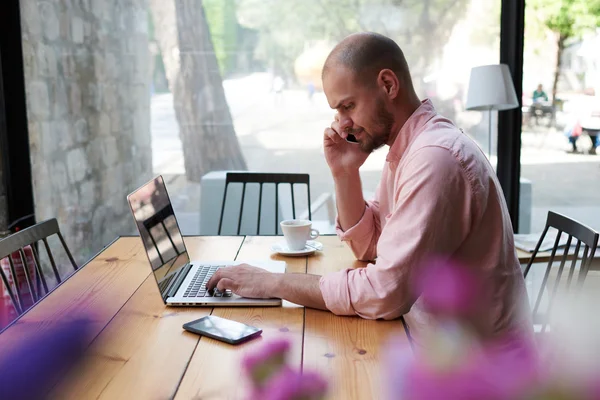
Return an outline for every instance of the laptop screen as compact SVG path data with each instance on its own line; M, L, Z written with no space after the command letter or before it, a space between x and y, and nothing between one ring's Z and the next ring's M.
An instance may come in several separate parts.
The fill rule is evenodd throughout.
M166 300L169 285L175 278L180 270L189 263L189 259L162 176L158 176L128 196L128 200L151 266L163 299Z

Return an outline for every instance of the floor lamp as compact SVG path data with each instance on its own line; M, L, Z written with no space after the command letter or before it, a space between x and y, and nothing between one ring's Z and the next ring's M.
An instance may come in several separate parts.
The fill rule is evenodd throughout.
M476 67L472 68L470 76L466 106L466 110L487 110L489 114L488 131L489 139L488 143L489 147L488 156L491 162L492 148L492 129L491 124L492 114L492 110L506 110L515 108L519 106L512 79L507 64L495 64Z

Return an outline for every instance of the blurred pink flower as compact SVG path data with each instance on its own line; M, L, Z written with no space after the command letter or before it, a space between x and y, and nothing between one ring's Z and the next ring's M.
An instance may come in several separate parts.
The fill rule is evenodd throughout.
M433 317L433 324L415 353L402 340L393 341L383 348L384 360L383 369L388 375L385 380L387 391L385 399L426 400L430 399L467 400L483 399L490 400L567 400L600 400L600 381L594 378L598 376L597 370L583 365L569 365L560 349L564 347L565 337L560 338L561 347L556 342L543 340L536 344L529 332L517 332L499 337L480 325L481 316L489 311L491 291L487 290L487 282L484 274L452 260L436 259L423 266L413 283L416 293Z
M452 400L462 399L467 400L483 399L494 400L525 399L533 393L540 381L537 352L531 345L530 340L513 339L496 343L479 348L474 348L450 369L446 368L441 369L430 363L424 358L418 358L412 365L404 367L404 386L399 388L402 392L402 398L414 400L441 398Z
M287 355L291 347L289 342L285 340L277 340L266 344L244 358L242 364L244 369L250 378L252 386L249 398L251 400L318 400L323 398L327 389L327 383L319 374L308 371L301 373L290 368L287 364Z
M256 387L261 388L265 383L282 369L286 363L287 359L287 355L290 349L290 343L286 340L276 340L267 343L253 353L246 355L242 361L242 366Z
M432 314L453 317L470 316L477 312L486 305L483 286L483 279L473 270L454 261L438 259L434 259L422 267L420 274L416 278L415 288L422 298L425 305Z
M303 374L286 368L271 380L264 389L263 394L260 398L266 400L319 400L324 398L327 391L327 383L319 374L312 372L307 372Z

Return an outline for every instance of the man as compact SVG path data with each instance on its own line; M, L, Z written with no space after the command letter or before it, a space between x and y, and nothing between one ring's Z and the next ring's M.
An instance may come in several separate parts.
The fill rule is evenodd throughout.
M532 103L529 108L529 118L528 123L530 124L535 121L535 125L539 125L539 117L547 117L549 118L547 123L549 127L556 122L555 119L555 109L554 105L548 102L548 97L546 93L543 89L542 84L539 84L537 88L532 95Z
M526 297L523 278L514 248L512 228L503 195L493 169L478 146L448 120L438 115L429 100L420 101L413 88L408 67L401 49L389 38L373 33L360 33L348 37L336 46L326 61L322 75L324 91L331 107L338 111L334 122L324 131L324 153L334 179L338 212L337 229L339 237L349 245L359 260L377 260L365 268L347 269L320 277L306 274L272 274L252 266L242 266L221 270L208 282L208 288L229 289L246 297L277 297L310 307L329 310L338 315L358 315L364 318L394 319L404 314L413 334L429 322L411 282L415 273L434 256L457 259L482 273L491 285L493 304L482 324L490 335L532 329L522 306ZM384 145L391 146L374 201L363 200L359 168L371 153ZM354 135L359 145L344 140L350 134Z
M539 84L537 88L533 93L533 102L535 103L542 100L544 101L548 101L548 97L543 88L542 84Z
M591 89L584 91L585 96L581 97L574 108L578 111L572 115L573 120L568 123L564 134L567 136L573 148L567 152L578 154L583 153L577 147L578 140L584 133L588 135L591 143L588 154L593 155L597 155L597 148L600 144L599 136L600 132L600 97L595 96L595 90Z

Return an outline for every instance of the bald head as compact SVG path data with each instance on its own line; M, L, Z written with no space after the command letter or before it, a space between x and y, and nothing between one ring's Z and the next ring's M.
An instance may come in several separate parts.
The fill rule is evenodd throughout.
M412 84L408 67L402 51L394 41L384 36L374 33L360 33L349 36L339 43L330 53L323 68L323 89L330 107L337 111L336 120L331 129L338 133L343 132L354 135L362 150L369 153L385 144L392 145L396 136L406 121L421 104Z
M398 78L405 86L412 85L409 69L403 53L399 46L391 39L387 37L376 33L368 32L364 32L350 35L336 45L327 58L323 68L322 76L323 80L327 74L333 70L340 67L344 67L352 71L357 79L365 82L372 81L382 69L388 69L394 72Z

